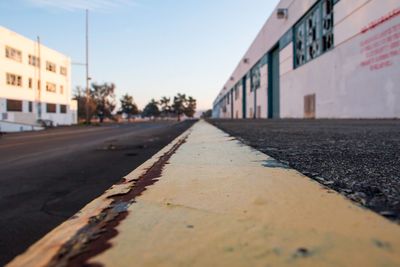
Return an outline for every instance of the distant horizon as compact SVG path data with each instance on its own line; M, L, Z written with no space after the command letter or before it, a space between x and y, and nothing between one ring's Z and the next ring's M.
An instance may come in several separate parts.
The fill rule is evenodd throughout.
M83 63L85 59L85 9L89 9L90 32L89 37L90 50L89 55L91 82L100 83L107 82L116 84L117 101L125 93L131 94L141 110L152 98L159 99L164 96L172 97L178 93L184 93L197 99L198 110L204 111L210 109L213 101L243 55L247 50L279 0L269 1L254 0L250 1L222 0L215 3L208 0L199 2L191 1L184 3L173 0L167 3L156 0L143 1L119 0L88 0L84 1L72 0L17 0L12 3L0 2L1 25L32 40L39 36L43 45L70 57L72 63ZM83 66L72 65L72 92L78 86L85 87L85 71Z

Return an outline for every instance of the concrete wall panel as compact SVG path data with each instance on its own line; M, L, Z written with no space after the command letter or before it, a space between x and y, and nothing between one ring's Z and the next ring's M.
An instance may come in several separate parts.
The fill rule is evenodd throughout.
M261 118L267 118L268 106L268 98L267 94L268 90L268 65L264 65L261 69L261 85L259 89L257 91L257 105L261 105Z
M386 1L378 0L354 0L350 1L341 1L335 5L335 25L334 29L335 39L335 47L361 33L362 29L370 23L388 14L397 8L400 8L400 1L396 0L384 0Z

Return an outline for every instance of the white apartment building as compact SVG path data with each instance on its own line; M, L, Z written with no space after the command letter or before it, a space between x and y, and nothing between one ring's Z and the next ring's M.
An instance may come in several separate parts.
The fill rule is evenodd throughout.
M400 118L400 0L281 0L273 13L268 19L244 56L215 99L213 107L213 117L230 119L255 118Z
M55 126L62 125L69 125L77 123L77 102L72 100L71 83L71 62L70 58L54 50L42 45L37 41L30 40L12 31L0 26L0 131L4 132L34 129L40 120L45 121L51 121Z

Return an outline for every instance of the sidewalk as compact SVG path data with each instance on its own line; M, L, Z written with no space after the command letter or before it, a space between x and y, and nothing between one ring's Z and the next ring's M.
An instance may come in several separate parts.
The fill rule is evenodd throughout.
M208 123L200 121L147 162L127 176L123 182L113 187L102 196L91 203L75 216L50 233L26 252L11 262L8 266L40 266L79 265L86 263L107 266L400 266L400 227L378 215L354 204L343 197L293 170L287 168L269 157L242 144Z

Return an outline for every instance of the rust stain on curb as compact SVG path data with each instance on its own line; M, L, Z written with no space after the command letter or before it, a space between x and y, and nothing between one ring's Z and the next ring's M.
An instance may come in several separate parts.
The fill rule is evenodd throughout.
M88 260L111 248L113 246L109 241L118 235L117 226L129 215L128 207L134 203L136 198L146 191L148 186L155 184L161 176L164 167L172 156L186 141L188 135L186 135L175 144L150 167L140 177L128 182L126 179L122 179L119 184L127 184L131 183L132 185L127 193L115 194L108 197L113 200L109 207L103 209L96 217L91 217L87 225L79 230L66 244L61 247L59 251L52 259L47 266L49 267L58 266L93 266L91 267L103 266L100 264L89 264Z

